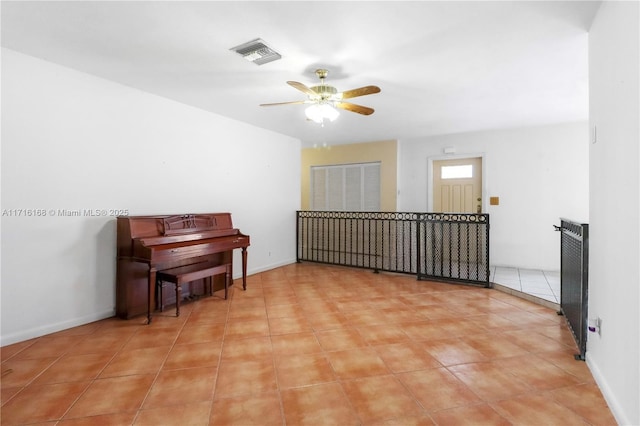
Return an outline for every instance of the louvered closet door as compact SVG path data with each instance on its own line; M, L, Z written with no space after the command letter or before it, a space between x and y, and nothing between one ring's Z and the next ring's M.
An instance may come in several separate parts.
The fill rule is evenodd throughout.
M361 167L357 166L355 167L349 167L345 168L345 211L360 211L362 208L362 177Z
M312 192L311 196L312 202L311 210L327 210L326 196L327 190L327 168L317 168L315 167L311 169L312 181Z
M332 211L340 211L344 210L344 171L342 167L332 167L328 169L328 191L327 195L328 201L328 209Z
M312 179L312 210L347 211L380 211L380 195L381 187L379 163L324 166L312 167L311 173Z
M380 164L374 164L363 167L363 211L380 211L380 193L381 189L380 172Z

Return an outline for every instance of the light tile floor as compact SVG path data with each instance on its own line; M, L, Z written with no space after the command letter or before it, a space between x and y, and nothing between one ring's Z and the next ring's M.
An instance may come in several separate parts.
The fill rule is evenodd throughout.
M557 304L560 303L560 271L548 271L494 266L490 268L490 280L495 283L528 294L532 295Z
M304 263L285 266L249 277L247 292L233 286L229 301L215 295L182 305L180 318L168 309L147 326L143 318L129 320L107 319L1 348L1 425L181 425L316 425L615 425L615 421L585 362L575 360L576 346L563 318L553 309L492 289L417 280L411 276Z

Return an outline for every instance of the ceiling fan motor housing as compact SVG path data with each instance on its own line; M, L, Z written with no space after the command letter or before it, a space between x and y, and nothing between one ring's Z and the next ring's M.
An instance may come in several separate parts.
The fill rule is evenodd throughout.
M309 88L318 94L320 100L327 100L336 97L337 93L338 93L336 88L332 86L325 85L323 84L324 85L313 86Z

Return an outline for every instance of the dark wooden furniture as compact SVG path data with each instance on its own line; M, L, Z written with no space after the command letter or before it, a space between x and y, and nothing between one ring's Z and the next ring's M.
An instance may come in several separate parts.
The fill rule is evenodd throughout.
M246 289L247 248L250 244L250 238L233 227L230 213L206 213L163 216L123 216L117 218L117 265L116 288L116 314L121 318L128 319L146 313L149 323L156 303L155 289L157 271L204 262L210 262L220 265L232 263L232 251L238 248L242 249L242 265L243 289ZM192 291L199 284L195 282L190 285ZM214 280L213 285L224 284Z
M212 278L216 275L221 274L225 274L225 288L224 299L226 300L228 296L228 285L231 278L231 263L224 264L220 265L214 262L202 262L194 264L188 265L157 271L156 275L159 298L159 308L161 312L164 310L163 289L163 283L167 282L175 285L176 309L176 316L180 315L180 304L182 289L182 284L191 282L201 279L208 279L209 293L211 296L213 284Z

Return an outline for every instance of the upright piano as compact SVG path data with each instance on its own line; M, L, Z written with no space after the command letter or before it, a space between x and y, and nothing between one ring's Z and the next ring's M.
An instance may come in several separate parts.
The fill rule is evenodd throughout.
M242 249L242 267L243 287L246 291L246 276L247 248L250 244L250 238L233 227L230 213L206 213L160 216L117 216L117 263L116 286L116 313L119 318L128 319L143 314L150 314L149 310L156 306L156 271L203 262L232 263L232 251L238 248Z

